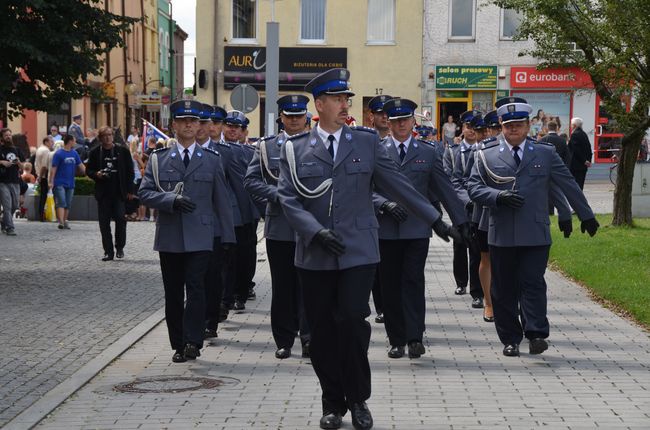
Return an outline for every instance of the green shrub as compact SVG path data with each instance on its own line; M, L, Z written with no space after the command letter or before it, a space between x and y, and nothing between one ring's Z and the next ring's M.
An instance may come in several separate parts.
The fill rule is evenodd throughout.
M93 196L95 189L95 182L91 179L87 177L75 177L75 195L80 196Z

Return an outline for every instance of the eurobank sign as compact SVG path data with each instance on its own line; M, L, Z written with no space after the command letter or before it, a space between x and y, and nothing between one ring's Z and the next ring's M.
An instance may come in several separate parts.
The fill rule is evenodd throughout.
M560 88L564 89L579 88L594 88L589 75L579 68L553 68L538 70L533 66L529 67L511 67L510 80L510 88L514 89L519 88Z

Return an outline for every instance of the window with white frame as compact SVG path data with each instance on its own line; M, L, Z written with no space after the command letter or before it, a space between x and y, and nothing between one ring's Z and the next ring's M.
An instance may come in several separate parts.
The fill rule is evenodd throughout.
M257 0L232 0L232 35L233 39L244 41L255 41L256 37L257 23Z
M395 44L395 0L368 0L367 42L369 44Z
M521 23L522 17L520 13L512 9L507 9L501 8L501 32L500 37L504 40L512 40L516 33Z
M476 0L449 0L449 39L456 40L475 40L475 34Z
M307 43L323 43L325 40L325 28L326 0L301 0L301 18L300 41Z

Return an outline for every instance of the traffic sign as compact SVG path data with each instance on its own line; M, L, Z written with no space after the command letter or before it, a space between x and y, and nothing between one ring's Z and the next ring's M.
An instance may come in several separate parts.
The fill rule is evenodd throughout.
M230 102L234 109L238 110L244 113L248 113L252 111L257 107L259 100L258 92L251 85L245 84L238 85L231 91Z

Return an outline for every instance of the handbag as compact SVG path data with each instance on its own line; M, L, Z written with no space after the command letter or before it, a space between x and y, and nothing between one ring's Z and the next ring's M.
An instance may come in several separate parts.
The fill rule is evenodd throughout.
M45 220L49 222L53 222L57 220L56 217L54 198L52 191L49 191L46 200L45 205L44 216Z

